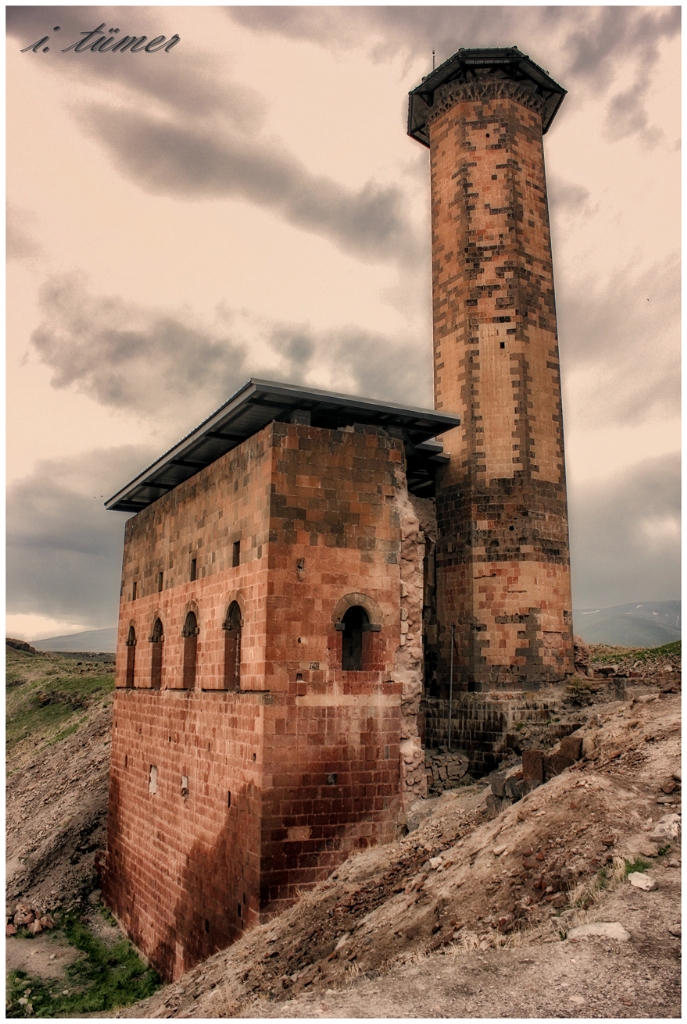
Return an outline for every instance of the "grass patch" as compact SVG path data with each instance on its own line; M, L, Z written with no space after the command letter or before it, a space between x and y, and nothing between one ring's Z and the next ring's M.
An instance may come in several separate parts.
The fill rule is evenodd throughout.
M622 858L613 857L612 864L602 867L589 879L580 883L571 895L570 900L571 905L579 909L587 910L590 906L597 902L602 892L614 889L625 877L627 872L626 863Z
M622 647L606 645L591 645L592 657L592 664L609 664L616 663L623 664L659 660L669 658L681 658L681 641L675 641L655 648L642 648Z
M74 662L51 655L32 654L7 648L6 742L8 753L23 740L31 737L34 741L49 738L53 741L64 738L76 729L85 709L109 695L115 689L112 666L101 665L75 666Z
M101 915L106 922L107 923L112 926L117 926L117 922L113 915L109 909L105 904L100 904L100 911Z
M626 877L631 873L636 872L644 872L650 867L649 863L641 858L630 861L625 860L625 866L624 873Z
M70 944L84 953L84 957L66 967L67 979L45 980L30 976L22 971L10 971L7 981L7 1004L6 1017L11 1018L34 1017L71 1017L77 1014L89 1014L125 1006L152 995L162 983L155 971L145 965L129 941L124 939L111 946L96 938L79 918L72 914L65 917L60 927Z
M675 641L659 647L647 649L644 656L681 657L681 641Z
M79 718L78 720L56 734L52 739L48 741L49 745L53 745L59 742L75 732L83 722L84 718Z

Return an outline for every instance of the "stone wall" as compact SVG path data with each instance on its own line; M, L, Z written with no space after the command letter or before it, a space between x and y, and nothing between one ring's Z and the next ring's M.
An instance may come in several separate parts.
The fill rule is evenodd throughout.
M545 699L529 699L523 695L495 694L491 697L460 693L455 695L452 704L451 748L468 756L470 774L477 777L490 773L500 762L508 746L509 735L527 723L544 724L560 711L561 694ZM419 723L425 746L428 750L448 746L449 700L425 696L422 701Z
M182 688L184 645L182 631L188 610L194 610L198 623L196 686L202 690L223 688L224 621L231 601L238 601L244 624L242 630L242 688L258 690L264 688L267 582L267 544L269 539L270 491L272 458L271 431L268 427L185 482L126 522L117 645L116 686L126 686L127 639L131 625L135 629L134 687L150 688L152 645L149 641L157 617L163 625L162 688ZM239 564L234 566L234 544L239 543ZM196 579L192 579L192 560Z
M462 690L535 689L572 673L571 599L559 360L540 106L511 83L494 85L487 77L466 87L445 86L436 93L436 108L429 119L432 207L435 407L461 415L462 425L444 435L444 450L452 459L437 477L437 574L440 653L437 666L438 696L447 697L451 623L456 625L455 681Z
M422 588L413 545L420 537L405 490L402 441L372 427L335 430L275 422L127 522L119 628L107 852L103 880L105 898L131 937L166 979L176 976L297 898L298 892L318 882L352 851L395 838L400 815L401 719L420 754L416 723L421 684ZM240 603L242 623L240 692L223 691L224 621L231 600ZM343 670L341 618L353 604L365 608L371 628L363 633L362 669ZM182 627L190 609L197 619L195 685L184 688ZM151 690L151 630L158 615L164 627L161 689ZM132 624L136 632L133 685L127 687L127 634ZM239 541L240 565L233 565L233 545ZM408 582L402 619L402 575ZM398 676L398 651L408 651ZM196 559L196 579L191 579L190 558Z
M129 936L165 978L177 977L198 961L223 948L260 920L260 833L265 694L214 693L120 689L115 692L106 860L102 881L104 898ZM187 795L182 794L182 777L187 783Z
M400 811L400 757L401 687L394 670L401 634L401 529L398 496L404 491L403 442L372 426L330 430L303 425L274 423L268 568L266 682L275 701L266 712L261 878L261 904L266 915L282 909L304 889L323 878L352 851L394 838ZM373 629L363 634L363 666L361 672L342 669L342 632L336 628L349 606L364 606Z

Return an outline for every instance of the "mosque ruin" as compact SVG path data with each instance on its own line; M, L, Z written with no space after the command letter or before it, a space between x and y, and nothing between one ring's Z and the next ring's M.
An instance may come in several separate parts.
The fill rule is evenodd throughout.
M435 409L422 409L253 379L214 414L106 503L109 509L136 513L125 525L104 897L129 935L166 979L174 978L293 901L356 850L395 838L409 800L427 794L423 747L444 744L449 727L477 772L489 769L507 705L573 673L572 622L560 378L543 140L566 91L518 49L461 49L410 93L408 134L430 149Z

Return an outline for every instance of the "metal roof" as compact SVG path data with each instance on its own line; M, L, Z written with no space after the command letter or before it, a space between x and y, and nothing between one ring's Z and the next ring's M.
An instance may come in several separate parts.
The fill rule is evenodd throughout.
M440 86L455 80L465 83L487 77L494 79L508 79L515 80L544 100L543 133L546 133L567 91L559 85L541 68L515 47L501 48L461 49L430 74L422 79L422 83L409 93L408 134L424 145L429 146L429 136L426 124L427 113L434 103L434 93Z
M420 454L430 461L443 461L441 444L427 442L437 434L460 425L460 418L454 415L425 409L408 407L315 389L251 378L228 402L105 503L107 510L138 512L204 468L275 420L288 421L299 412L314 426L335 429L354 424L371 424L399 431L413 455Z

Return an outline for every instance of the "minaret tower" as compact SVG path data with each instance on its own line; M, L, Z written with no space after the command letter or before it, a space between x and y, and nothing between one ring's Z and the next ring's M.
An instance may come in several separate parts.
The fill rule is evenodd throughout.
M444 449L451 459L437 480L437 612L439 623L438 695L442 695L448 682L451 626L455 625L454 682L461 690L534 689L572 673L572 615L560 376L543 139L566 92L517 48L501 49L461 49L410 93L408 134L430 148L435 408L460 415L461 426L443 435Z

